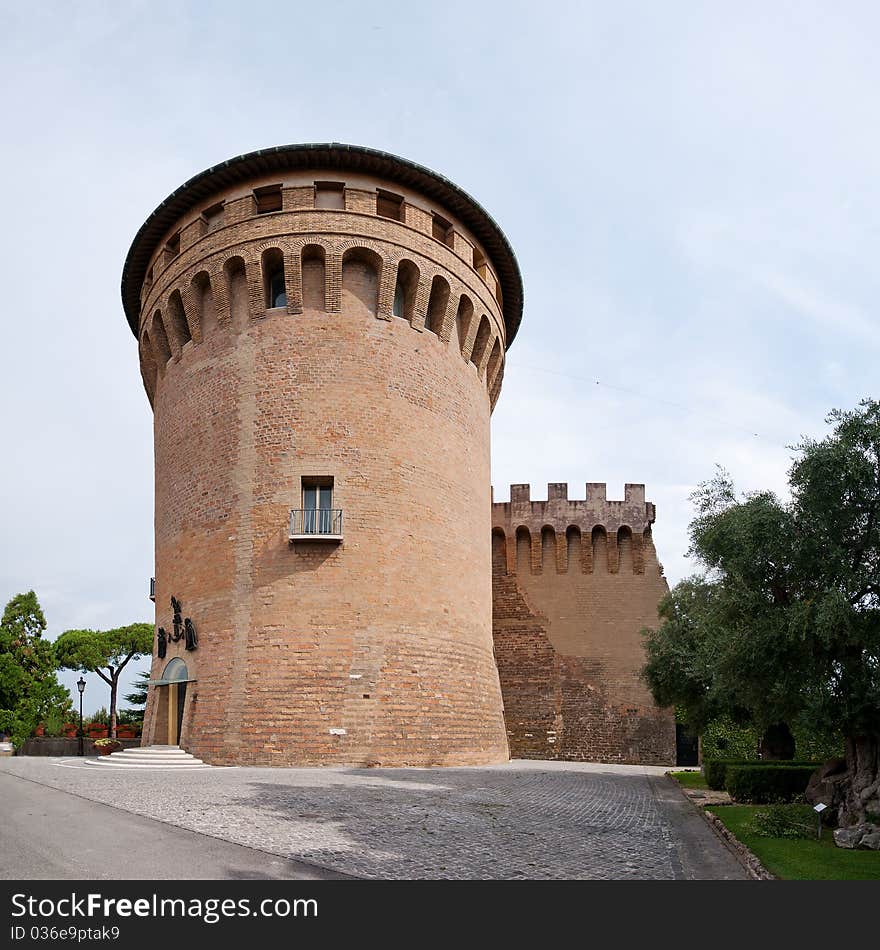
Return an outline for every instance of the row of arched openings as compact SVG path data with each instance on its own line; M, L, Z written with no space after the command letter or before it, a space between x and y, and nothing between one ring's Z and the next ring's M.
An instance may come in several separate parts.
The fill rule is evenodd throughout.
M595 526L588 537L584 537L579 526L571 525L561 540L552 526L543 526L539 536L533 539L531 531L525 526L517 527L514 538L515 554L512 565L508 559L507 546L508 540L502 528L494 528L492 535L492 550L494 567L505 573L513 564L518 575L534 573L640 573L640 560L635 554L632 529L622 525L612 537L616 544L609 545L608 534L603 526Z
M468 294L460 294L455 306L454 318L450 308L451 288L444 276L434 275L430 286L423 328L457 347L463 358L473 364L491 389L499 373L503 351L500 337L493 334L491 322L485 313L476 321L474 304ZM299 294L304 310L326 311L326 260L324 247L309 244L300 253L299 287L292 286L286 270L284 252L279 248L267 248L261 255L262 307L268 309L287 307L292 289ZM378 314L383 261L377 253L364 247L346 250L342 260L341 311L346 313ZM193 331L187 319L180 292L174 290L164 311L156 310L143 337L145 359L152 369L165 366L175 353L193 339ZM224 263L223 274L229 321L239 330L246 326L250 310L246 264L239 255ZM421 273L413 260L401 260L396 265L392 315L414 324ZM199 335L203 335L219 322L210 276L203 270L192 279L190 290L192 308Z

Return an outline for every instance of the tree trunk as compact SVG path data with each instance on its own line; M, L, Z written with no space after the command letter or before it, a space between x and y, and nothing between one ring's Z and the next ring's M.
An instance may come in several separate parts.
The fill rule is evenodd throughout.
M116 709L117 697L118 675L112 677L110 695L109 724L109 738L116 739Z
M846 758L848 778L845 787L844 798L840 808L839 822L842 827L867 821L880 822L880 735L846 737Z

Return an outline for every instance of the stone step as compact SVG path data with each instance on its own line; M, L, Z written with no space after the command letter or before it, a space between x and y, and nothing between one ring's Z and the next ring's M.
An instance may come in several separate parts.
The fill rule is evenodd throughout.
M97 764L107 767L135 769L156 768L179 770L188 769L210 768L209 765L176 746L152 746L148 747L139 747L120 750L109 755L99 757Z
M129 756L113 753L113 757L115 761L150 762L162 761L163 762L177 762L181 763L191 761L189 757L159 755L143 756Z
M184 759L190 754L182 749L176 749L172 746L146 746L145 748L137 749L121 749L112 755L121 755L136 756L142 758L153 758L158 755L168 758Z
M111 761L111 756L104 756L97 759L97 765L110 768L136 770L141 769L158 769L178 771L189 771L199 769L208 769L212 767L200 760L182 763L160 762Z
M160 764L183 765L202 762L201 760L193 758L189 759L183 759L176 757L129 757L110 755L112 756L102 756L100 761L112 761L118 763L122 763L136 765L151 765Z

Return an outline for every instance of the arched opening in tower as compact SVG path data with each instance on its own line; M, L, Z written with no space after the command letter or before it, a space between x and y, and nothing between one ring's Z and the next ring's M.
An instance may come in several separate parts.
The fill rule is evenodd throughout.
M301 262L303 306L304 310L325 311L325 279L326 275L325 252L322 246L310 245L303 248Z
M345 315L376 315L378 308L378 292L381 269L381 260L377 254L364 248L355 248L347 251L343 257L342 276L342 310Z

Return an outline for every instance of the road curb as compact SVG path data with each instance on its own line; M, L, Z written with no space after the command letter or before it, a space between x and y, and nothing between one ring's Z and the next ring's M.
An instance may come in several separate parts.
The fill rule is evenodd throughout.
M705 809L697 806L712 829L725 843L740 862L752 879L764 881L777 879L763 865L755 854L732 834L718 817Z
M670 776L670 780L674 783L680 793L703 818L717 836L744 868L751 879L762 881L776 880L775 876L770 873L763 865L757 856L731 833L719 818L707 810L707 806L700 805L688 795L680 784Z

